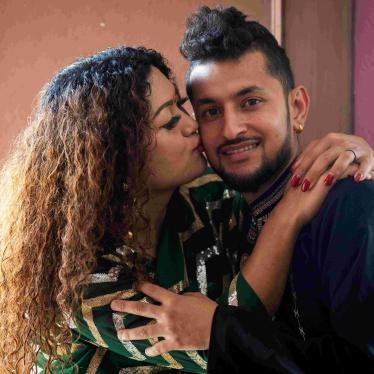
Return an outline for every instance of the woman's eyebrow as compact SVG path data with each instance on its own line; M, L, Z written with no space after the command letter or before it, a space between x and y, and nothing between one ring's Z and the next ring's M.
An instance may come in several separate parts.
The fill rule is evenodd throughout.
M165 108L169 106L172 106L175 102L175 100L173 99L171 100L169 100L161 105L156 111L151 120L154 120L157 115Z

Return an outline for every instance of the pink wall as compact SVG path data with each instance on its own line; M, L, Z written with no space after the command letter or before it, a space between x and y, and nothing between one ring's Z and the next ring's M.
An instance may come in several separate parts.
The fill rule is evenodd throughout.
M370 144L374 146L374 0L357 0L355 3L355 23L354 46L354 115L355 133L362 136L367 139Z

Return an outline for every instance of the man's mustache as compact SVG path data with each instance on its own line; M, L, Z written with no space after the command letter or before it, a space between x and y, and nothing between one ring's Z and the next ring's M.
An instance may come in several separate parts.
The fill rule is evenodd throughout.
M258 137L245 137L241 136L234 139L226 141L225 143L220 144L217 148L217 153L220 153L222 149L223 148L227 146L235 145L239 144L243 142L248 142L248 141L252 142L254 141L259 142L261 139Z

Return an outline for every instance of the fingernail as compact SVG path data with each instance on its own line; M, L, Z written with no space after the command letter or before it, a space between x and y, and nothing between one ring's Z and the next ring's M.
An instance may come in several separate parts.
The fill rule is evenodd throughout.
M324 182L326 186L330 186L332 183L334 179L334 175L330 174L328 174L325 179Z
M362 173L358 172L354 175L354 179L356 183L357 181L357 183L361 181L363 176Z
M304 181L302 185L302 188L301 188L303 192L309 191L308 190L309 188L311 183L308 179L304 179Z
M291 186L295 187L298 186L299 182L300 182L301 176L300 176L297 174L293 175L293 176L291 180Z
M155 355L152 351L152 350L147 348L146 350L145 348L145 354L150 357L156 356Z

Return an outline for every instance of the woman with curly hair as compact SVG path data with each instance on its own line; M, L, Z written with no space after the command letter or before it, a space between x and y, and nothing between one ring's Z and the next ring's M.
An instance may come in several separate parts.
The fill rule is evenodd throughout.
M1 171L0 242L1 253L0 298L0 360L1 372L27 373L33 369L37 360L39 369L49 372L128 372L130 368L151 365L152 371L164 367L199 372L206 371L206 356L197 352L175 352L151 358L143 351L155 342L151 339L133 342L119 340L116 332L122 328L138 326L150 320L111 312L110 302L115 299L151 301L136 291L133 281L147 279L176 292L200 290L212 298L224 301L230 282L238 268L240 254L235 246L235 224L239 219L240 196L227 189L215 174L205 172L206 162L201 153L197 124L182 108L179 94L170 71L159 53L142 48L119 47L101 52L76 62L60 71L45 87L33 119L20 137ZM302 204L310 213L295 210L305 222L316 209L329 188L314 188ZM249 304L257 304L257 291L243 281L236 286L246 289ZM284 252L284 262L288 263L292 246L286 241L274 250ZM278 210L288 211L297 199L288 199ZM257 251L269 244L265 237ZM288 235L291 241L298 228ZM264 252L264 263L269 256Z

